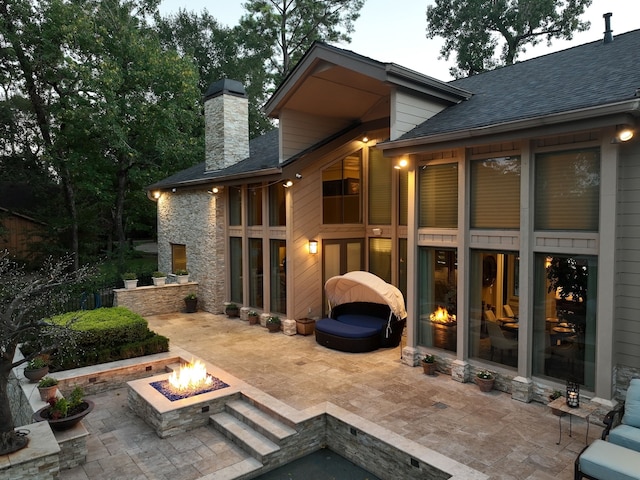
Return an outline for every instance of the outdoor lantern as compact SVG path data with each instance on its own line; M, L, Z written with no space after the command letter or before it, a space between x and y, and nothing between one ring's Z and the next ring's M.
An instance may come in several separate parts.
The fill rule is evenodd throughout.
M317 254L318 252L318 241L316 240L309 240L308 245L310 255L311 254Z
M579 384L567 380L566 389L566 402L569 407L575 408L579 407Z

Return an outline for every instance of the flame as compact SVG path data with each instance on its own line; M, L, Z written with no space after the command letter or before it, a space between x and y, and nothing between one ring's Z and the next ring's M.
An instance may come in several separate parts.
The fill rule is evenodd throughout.
M204 388L213 384L213 378L207 374L206 367L201 360L194 361L193 360L187 364L183 364L177 372L176 371L172 372L168 380L171 389L176 392L187 392Z
M456 322L456 316L448 313L447 309L439 306L436 311L430 314L430 320L435 323L448 324Z

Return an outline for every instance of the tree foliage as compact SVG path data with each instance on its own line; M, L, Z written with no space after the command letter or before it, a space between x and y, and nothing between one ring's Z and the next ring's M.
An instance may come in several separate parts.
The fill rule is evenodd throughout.
M333 42L343 41L347 42L351 40L349 35L354 29L353 23L359 16L365 0L252 0L244 4L247 14L242 17L240 24L245 34L261 40L272 46L275 55L266 59L266 67L272 75L273 85L278 86L314 41Z
M457 78L490 70L502 65L512 65L519 54L525 52L527 44L533 46L545 40L550 45L553 39L571 39L574 33L588 29L590 24L579 19L593 0L436 0L435 4L427 7L427 38L443 37L445 41L440 51L443 58L447 59L455 52L457 65L449 71ZM498 47L501 51L496 55Z
M49 258L38 272L28 273L18 265L10 260L8 252L0 252L0 451L19 440L14 432L14 424L8 392L12 369L43 352L35 351L22 360L14 361L16 350L18 345L34 338L46 340L44 344L48 350L69 346L73 339L73 332L65 326L58 326L48 323L45 318L60 311L72 292L71 287L88 279L93 272L89 267L74 269L72 256L66 256L59 259Z

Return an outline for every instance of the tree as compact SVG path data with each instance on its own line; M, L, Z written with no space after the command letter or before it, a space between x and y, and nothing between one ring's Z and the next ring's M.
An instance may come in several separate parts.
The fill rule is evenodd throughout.
M49 258L39 272L29 274L9 259L8 252L0 252L0 454L26 445L25 440L15 433L9 390L12 369L44 352L35 351L22 360L14 361L16 350L19 344L35 337L47 339L47 351L61 348L73 341L73 334L70 329L49 324L44 317L59 313L58 308L62 306L70 294L70 286L85 281L92 272L87 266L78 270L73 269L73 259L69 256L56 260Z
M66 212L65 217L48 217L58 228L78 263L82 247L95 246L88 254L94 255L97 249L110 248L114 237L122 252L127 244L127 232L135 221L128 212L141 215L147 221L154 218L154 205L144 197L144 187L174 171L198 163L203 155L203 124L196 72L191 62L180 57L176 51L162 47L156 33L146 20L157 10L158 0L79 0L72 2L57 0L12 0L0 2L0 79L4 95L3 128L13 136L5 142L14 157L35 155L41 168L33 174L46 172L51 181L50 198L59 189Z
M279 85L314 41L332 42L351 41L349 35L354 29L353 24L359 15L365 0L253 0L244 4L248 13L242 17L240 24L246 35L260 39L273 47L275 55L266 60L266 66L272 76L273 86Z
M578 20L587 7L591 5L591 0L436 0L435 5L427 6L427 38L443 37L445 41L440 51L443 58L448 59L452 53L456 52L456 66L450 69L451 74L457 78L490 70L499 66L513 64L519 54L525 52L527 44L533 46L545 39L550 46L552 39L571 39L574 33L587 30L591 24ZM503 42L498 59L494 55L501 42Z

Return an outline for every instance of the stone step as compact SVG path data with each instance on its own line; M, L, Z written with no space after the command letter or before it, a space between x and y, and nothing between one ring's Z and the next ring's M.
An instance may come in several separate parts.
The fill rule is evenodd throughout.
M209 417L215 429L219 431L250 454L259 461L264 463L264 457L277 451L281 448L272 441L229 413L222 412Z
M247 458L237 463L211 473L199 478L198 480L234 480L240 478L250 478L248 475L262 468L263 464L254 458Z
M254 429L280 446L281 441L297 433L296 430L278 420L268 413L245 401L241 400L233 400L226 403L226 408L229 413Z

